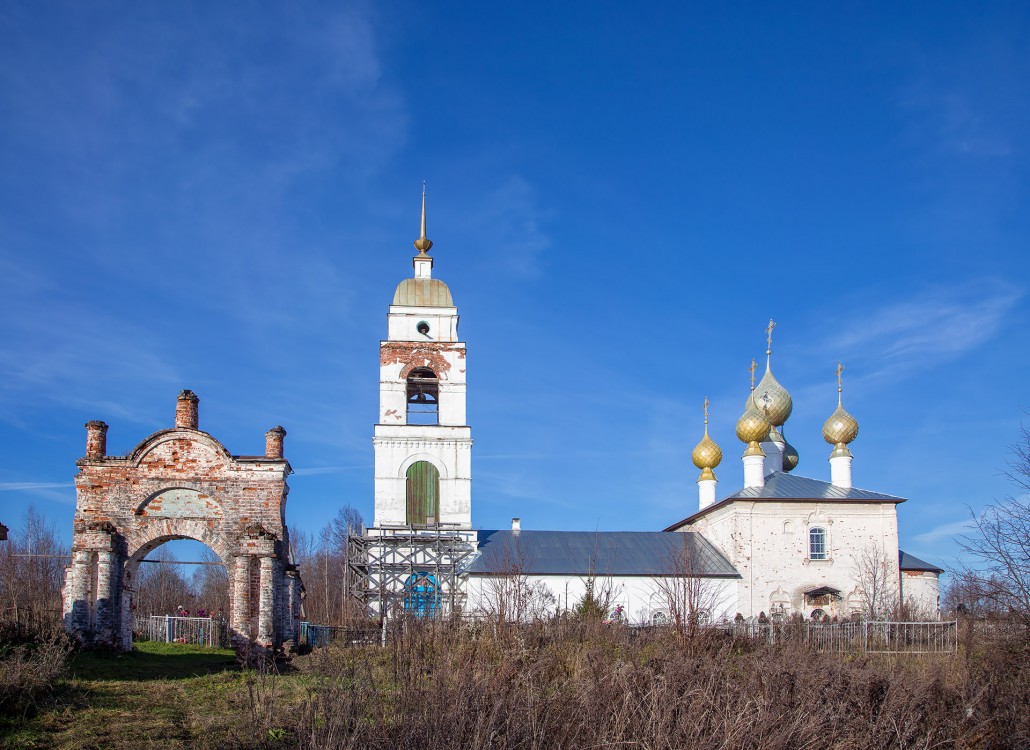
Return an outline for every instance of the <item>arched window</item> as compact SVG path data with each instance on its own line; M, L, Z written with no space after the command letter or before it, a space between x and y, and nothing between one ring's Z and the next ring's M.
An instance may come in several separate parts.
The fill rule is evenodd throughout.
M410 373L407 379L407 424L432 425L439 424L439 380L434 372L427 368L417 368Z
M406 471L406 522L411 525L427 525L439 523L439 504L440 484L439 471L432 463L425 461L418 461L411 465Z
M825 529L821 527L812 527L809 532L809 559L814 560L826 560L828 556L827 552L826 533Z

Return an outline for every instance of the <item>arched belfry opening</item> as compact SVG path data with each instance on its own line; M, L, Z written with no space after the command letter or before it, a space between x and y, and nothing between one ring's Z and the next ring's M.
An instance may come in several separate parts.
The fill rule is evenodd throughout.
M439 425L439 378L431 369L423 367L412 370L406 380L406 423L410 425Z
M295 639L299 629L301 583L298 570L289 557L289 533L284 521L290 466L283 454L284 429L278 426L266 432L265 455L233 456L209 434L199 429L198 398L190 391L182 391L176 405L176 427L152 434L127 456L106 455L107 424L95 420L87 423L86 456L77 462L77 509L75 514L71 564L67 569L63 594L65 628L85 644L131 649L139 569L151 552L170 540L191 539L207 544L224 566L229 577L229 627L233 642L275 650Z

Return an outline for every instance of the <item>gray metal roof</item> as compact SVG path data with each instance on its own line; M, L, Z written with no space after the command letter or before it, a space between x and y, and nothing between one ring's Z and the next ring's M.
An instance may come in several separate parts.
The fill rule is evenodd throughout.
M899 550L899 570L924 571L941 573L945 572L942 568L926 562L908 553Z
M904 502L904 498L857 488L842 488L825 481L779 472L775 472L765 477L765 485L759 488L742 488L723 499L816 499L839 500L867 500L885 502Z
M559 575L658 576L689 575L709 577L739 577L738 572L710 542L697 533L546 531L522 530L516 533L510 530L485 530L478 532L479 553L467 570L474 574L498 574Z
M704 515L735 500L788 500L811 501L821 500L863 502L888 502L897 503L906 502L905 498L856 488L844 488L838 487L829 482L781 472L773 472L765 477L764 486L759 488L743 488L726 496L711 506L667 527L664 531L670 532L692 523Z

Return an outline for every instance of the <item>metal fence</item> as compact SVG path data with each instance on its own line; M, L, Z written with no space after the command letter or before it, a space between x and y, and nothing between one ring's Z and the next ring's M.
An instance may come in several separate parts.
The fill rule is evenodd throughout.
M872 654L956 654L958 647L958 621L903 622L899 621L862 621L833 623L789 622L741 623L721 628L734 636L773 643L800 642L817 651L826 652L858 652Z
M702 637L710 635L775 644L797 643L818 652L882 654L955 654L958 650L958 622L853 621L830 623L784 620L777 622L743 622L700 626L695 635ZM299 644L313 649L335 644L350 646L385 642L386 634L378 622L368 621L342 626L330 626L301 622ZM630 639L671 630L672 625L652 625L626 626L614 625L623 628ZM574 622L556 620L541 624L552 637L574 637ZM468 627L487 624L479 618L461 618L444 623L443 627L458 624ZM389 637L394 637L412 622L398 621L390 630ZM504 627L517 629L535 626L527 623L506 623Z
M302 620L300 626L299 645L315 648L329 646L332 642L347 645L357 645L381 642L382 627L376 622L365 622L344 626L336 626L316 625Z
M171 643L193 644L217 648L228 646L227 629L222 621L210 618L170 616L166 615L144 616L137 615L134 619L133 639Z

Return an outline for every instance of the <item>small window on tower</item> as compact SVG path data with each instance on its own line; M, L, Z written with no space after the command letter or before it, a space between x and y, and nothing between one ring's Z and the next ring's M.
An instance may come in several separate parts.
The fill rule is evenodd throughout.
M419 368L412 371L407 378L407 424L426 425L434 425L439 424L439 380L433 371L427 368Z

